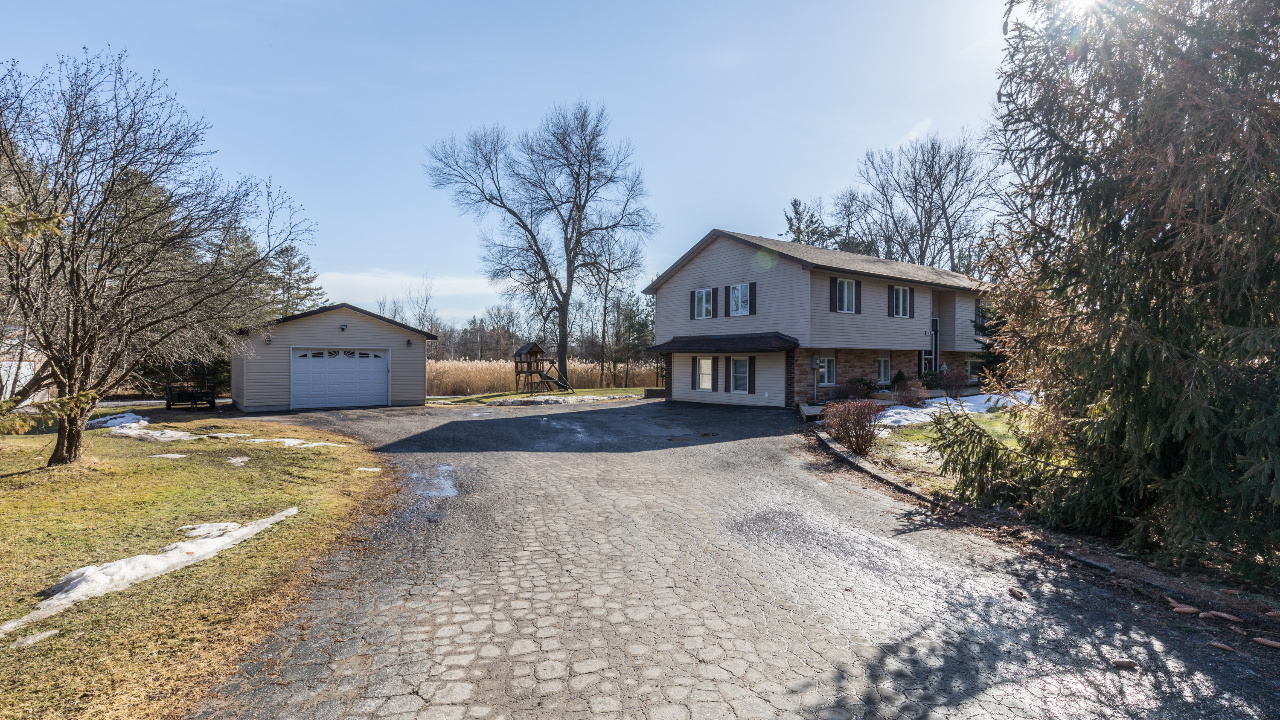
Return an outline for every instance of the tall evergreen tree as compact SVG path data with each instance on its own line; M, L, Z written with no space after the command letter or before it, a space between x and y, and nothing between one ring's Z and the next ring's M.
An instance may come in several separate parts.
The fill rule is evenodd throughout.
M278 251L268 268L269 277L267 281L272 297L272 305L280 318L318 308L328 303L325 291L317 283L317 273L313 271L308 256L300 250L296 244L289 244Z
M1280 6L1273 0L1125 0L1085 5L1057 0L1011 0L1007 47L998 102L999 141L1012 181L1003 231L989 261L999 283L987 299L1004 324L996 337L1012 378L1038 391L1042 402L1015 455L958 417L939 422L946 467L960 474L968 493L1023 502L1051 523L1124 538L1132 546L1184 561L1205 558L1253 571L1280 568L1280 253Z

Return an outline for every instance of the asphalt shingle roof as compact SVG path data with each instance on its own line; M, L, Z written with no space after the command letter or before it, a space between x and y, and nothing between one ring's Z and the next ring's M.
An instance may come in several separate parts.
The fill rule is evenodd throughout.
M716 229L712 231L646 288L644 292L653 292L716 237L727 237L752 246L769 250L809 267L825 270L894 279L952 289L975 291L981 289L982 283L963 274L937 268L853 253Z
M648 348L649 351L664 354L680 352L704 352L708 353L780 351L798 347L799 342L796 338L777 332L688 336L677 336L663 343Z

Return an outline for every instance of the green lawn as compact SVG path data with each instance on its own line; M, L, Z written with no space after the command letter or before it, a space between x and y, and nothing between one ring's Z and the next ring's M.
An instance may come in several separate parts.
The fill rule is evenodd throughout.
M933 438L932 424L927 423L895 427L886 435L878 438L871 456L880 463L889 466L915 484L930 490L948 494L954 489L954 478L939 474L940 458L929 449ZM975 414L971 416L977 424L1008 445L1013 446L1013 436L1010 429L1008 411L1000 411Z
M184 430L194 433L243 432L259 437L287 437L343 443L345 447L289 448L276 444L248 444L232 438L156 443L110 435L108 429L87 432L84 463L50 470L42 466L54 444L52 433L0 437L0 526L4 527L5 550L0 556L0 621L24 616L41 599L39 594L72 569L140 554L153 554L181 537L178 526L208 522L249 522L297 505L298 514L203 562L79 604L55 616L20 629L0 640L0 718L182 717L201 689L229 672L237 656L277 622L311 565L339 540L361 507L376 507L389 488L388 473L357 472L356 467L379 467L379 458L351 440L303 427L245 420L236 414L141 409L137 412L153 420L149 428ZM13 640L56 628L60 634L24 649L10 649ZM225 462L236 455L253 458L242 468ZM180 460L150 458L163 452L188 455Z
M631 394L643 396L645 387L637 387L635 388L611 388L577 389L576 393L567 391L526 393L505 392L477 395L446 400L430 401L434 403L458 405L483 405L493 400L508 398L520 398L536 396L568 396L577 395L598 396L627 395Z

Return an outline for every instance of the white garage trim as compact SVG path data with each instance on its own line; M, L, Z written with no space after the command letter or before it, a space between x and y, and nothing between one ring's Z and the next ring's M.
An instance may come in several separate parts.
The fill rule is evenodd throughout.
M330 407L356 407L385 406L391 403L390 348L297 346L290 346L290 409L308 409Z

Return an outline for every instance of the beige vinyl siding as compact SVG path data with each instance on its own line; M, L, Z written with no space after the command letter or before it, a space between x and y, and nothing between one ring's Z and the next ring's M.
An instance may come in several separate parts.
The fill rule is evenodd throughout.
M657 290L655 314L655 343L663 343L675 336L780 332L796 338L803 345L807 343L809 334L808 292L808 272L797 263L781 258L769 251L759 250L730 239L720 238L710 244ZM726 284L757 282L757 315L727 317L724 309ZM717 318L689 320L689 297L692 290L719 287Z
M936 315L939 320L939 348L941 352L953 351L955 347L955 311L956 307L955 300L955 293L951 292L938 293L939 299L939 304Z
M672 400L737 405L785 407L785 352L753 353L756 358L756 392L752 394L724 392L724 354L720 354L717 388L711 391L698 391L691 389L693 357L700 355L679 353L673 354L672 377Z
M954 346L948 349L960 352L979 352L983 349L976 338L974 325L975 317L975 309L974 305L978 295L973 293L966 293L959 292L954 293L955 301L954 324Z
M231 394L233 402L238 407L243 406L244 396L244 359L239 355L233 355L231 359Z
M834 275L840 277L862 280L862 313L830 312L830 273L815 270L811 274L809 303L812 313L810 340L801 342L802 346L837 348L861 348L887 350L923 350L929 348L932 287L851 275ZM890 285L914 287L915 318L889 317L888 285Z
M244 370L243 407L247 409L287 409L290 404L290 389L291 347L330 348L387 349L390 374L389 399L391 405L419 405L425 402L426 338L347 309L338 309L274 326L268 332L272 342L268 346L262 333L254 333L250 340L248 353L243 359ZM347 330L341 331L340 326L346 324Z

